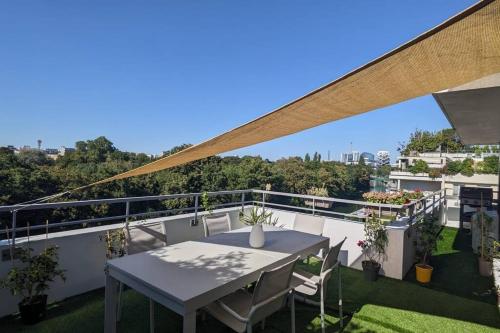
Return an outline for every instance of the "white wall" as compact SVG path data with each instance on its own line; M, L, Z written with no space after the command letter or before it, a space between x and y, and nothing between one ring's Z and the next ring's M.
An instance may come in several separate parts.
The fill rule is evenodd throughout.
M60 267L66 270L67 282L63 283L59 281L54 283L48 293L50 302L59 300L95 289L104 287L105 244L100 239L107 231L121 227L123 223L108 226L96 227L49 234L49 243L59 246L59 259ZM324 235L330 237L330 245L336 244L347 237L341 251L340 258L343 264L359 269L362 258L361 249L356 245L357 241L364 238L363 223L331 218L325 218ZM408 269L408 260L402 256L408 256L408 247L407 226L391 226L389 232L388 258L383 264L382 274L399 279L403 278ZM150 219L147 222L164 222L168 244L174 244L182 241L200 239L204 234L201 219L197 226L190 226L193 214L184 214L176 216ZM17 303L20 297L12 297L8 291L1 289L0 294L0 317L17 311ZM296 213L294 212L272 209L274 216L279 218L279 224L286 228L292 228ZM215 210L215 213L226 212L230 214L233 230L243 226L239 221L239 207ZM44 247L45 243L44 235L31 237L31 246L38 252ZM10 261L0 262L0 277L4 277L11 267ZM7 249L6 241L1 241L0 250ZM17 244L25 243L26 239L18 239ZM251 209L247 205L246 210Z
M361 223L345 220L326 217L325 220L325 225L323 235L330 238L330 247L342 241L346 236L347 238L343 245L339 256L343 265L351 266L362 254L361 249L355 244L359 240L364 239L364 235L363 224ZM279 217L279 225L291 229L293 228L293 224L296 214L302 214L293 212L275 209L270 209L273 213L273 217Z
M66 282L57 281L53 283L48 293L50 302L62 299L96 289L104 286L104 266L106 261L105 250L105 244L100 239L107 231L122 227L122 223L112 225L60 232L50 233L48 243L59 246L59 263L61 268L66 270ZM168 245L188 240L201 239L204 235L203 226L199 217L200 224L191 227L190 222L195 214L184 214L176 216L148 219L147 222L164 222ZM8 290L0 289L0 317L17 312L17 304L21 297L13 297ZM229 212L233 228L240 228L239 215L240 207L215 210L214 212ZM31 237L31 246L37 254L45 247L45 235ZM12 266L10 261L0 262L0 277L4 277ZM0 251L8 248L5 241L0 241ZM24 244L26 239L20 238L16 240L16 245ZM205 214L200 212L199 216Z

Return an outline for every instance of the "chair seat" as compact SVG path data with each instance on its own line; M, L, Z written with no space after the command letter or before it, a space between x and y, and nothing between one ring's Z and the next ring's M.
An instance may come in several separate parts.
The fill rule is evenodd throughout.
M244 290L241 289L233 293L224 297L219 300L208 305L206 309L211 315L228 326L234 330L238 332L244 332L246 329L246 323L240 321L235 318L230 314L221 306L219 302L223 303L228 307L243 317L248 318L249 313L252 306L252 295Z
M313 274L309 272L297 269L296 268L293 274L291 284L295 291L301 294L307 295L308 296L312 296L316 294L318 290L320 282L320 277Z

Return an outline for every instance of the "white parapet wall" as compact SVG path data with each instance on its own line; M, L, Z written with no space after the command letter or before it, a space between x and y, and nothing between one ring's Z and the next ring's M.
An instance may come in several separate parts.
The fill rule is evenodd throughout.
M48 294L50 302L56 301L96 289L104 287L104 268L106 260L105 249L105 243L100 239L108 231L123 227L123 223L96 227L60 232L49 233L47 242L44 235L34 236L30 238L30 245L37 254L45 247L46 243L57 245L59 249L59 263L61 268L66 270L66 282L57 281L52 283ZM147 223L159 221L164 223L168 244L175 244L183 241L201 239L204 235L203 227L200 217L197 226L190 226L195 214L182 214L174 216L148 219ZM0 317L17 312L17 304L21 297L13 297L8 290L0 289ZM228 212L230 216L232 227L236 229L242 226L239 220L240 207L214 210L214 214ZM10 261L0 261L0 278L4 277L13 265ZM18 238L15 246L22 246L26 244L26 238ZM0 241L0 252L8 248L7 241ZM199 216L204 215L200 212ZM16 260L15 264L19 264Z
M53 244L59 246L59 263L61 268L66 270L66 282L57 281L52 284L48 293L50 302L61 300L65 298L104 287L105 244L101 239L108 231L122 227L123 223L61 232L50 233L46 241L45 235L33 236L30 240L30 246L37 252L43 249L46 244ZM383 264L381 274L393 278L402 279L413 264L414 256L412 229L402 222L401 226L393 225L389 227L389 242L387 250L387 257ZM360 269L363 258L360 248L356 245L357 241L364 238L363 223L346 220L326 217L323 235L330 237L330 245L336 244L347 237L340 254L341 264ZM204 235L203 227L200 217L198 225L190 226L195 214L183 214L174 216L150 219L146 222L164 222L168 245L190 240L201 239ZM12 297L7 290L0 289L0 317L17 312L17 304L21 297ZM293 228L294 218L298 213L284 210L270 209L279 220L278 224L286 228ZM239 220L241 207L214 210L214 214L229 212L233 230L243 226ZM11 261L0 261L0 278L4 277L12 266ZM8 249L7 241L0 241L0 250ZM19 238L16 245L21 246L26 244L26 238ZM244 210L249 211L252 206L246 206Z
M386 255L382 263L381 274L396 279L403 279L415 262L415 255L414 240L415 234L412 227L403 222L399 223L392 223L388 228L388 235L389 241L386 250ZM340 259L343 265L362 270L361 263L364 259L361 248L356 245L358 241L364 239L364 227L363 223L342 219L326 217L323 235L330 238L330 245L333 246L347 237L345 242L342 247L340 255ZM292 228L296 214L302 214L299 213L275 209L271 209L273 212L273 216L279 218L279 224L286 228Z

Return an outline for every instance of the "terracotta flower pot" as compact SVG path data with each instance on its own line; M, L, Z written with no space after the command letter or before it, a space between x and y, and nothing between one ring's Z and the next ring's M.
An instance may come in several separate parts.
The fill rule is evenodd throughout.
M417 264L416 266L415 264L416 270L416 280L421 283L429 283L431 280L433 269L433 267L429 265L425 264Z

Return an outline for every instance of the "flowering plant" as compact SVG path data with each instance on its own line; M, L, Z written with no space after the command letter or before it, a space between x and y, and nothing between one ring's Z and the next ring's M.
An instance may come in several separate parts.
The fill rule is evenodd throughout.
M410 192L395 192L391 193L381 192L367 192L363 194L363 198L367 201L373 203L393 204L400 205L408 203L412 200L418 200L423 197L423 193L419 188L414 191Z

